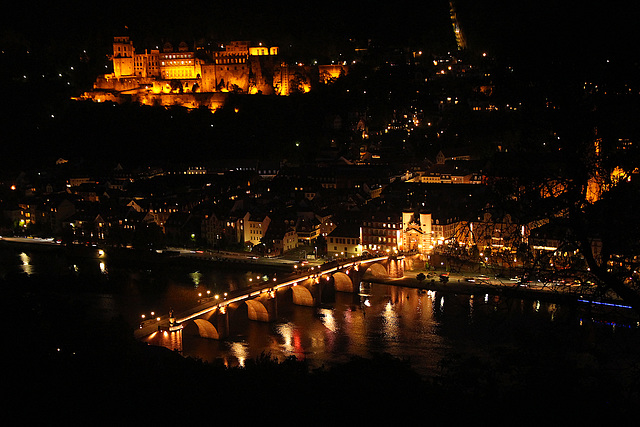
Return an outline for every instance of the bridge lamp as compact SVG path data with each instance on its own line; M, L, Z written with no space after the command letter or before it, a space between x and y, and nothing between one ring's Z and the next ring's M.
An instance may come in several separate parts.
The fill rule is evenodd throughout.
M202 293L198 293L198 297L202 297Z
M142 314L141 317L143 319L145 319L146 315L145 317L145 314Z
M207 292L207 295L210 295L210 290L205 291Z
M162 318L158 317L155 319L159 322L161 319Z
M152 315L150 316L154 316L155 314L155 313L153 310L150 314Z
M217 300L219 299L219 295L216 294L215 297L216 301Z

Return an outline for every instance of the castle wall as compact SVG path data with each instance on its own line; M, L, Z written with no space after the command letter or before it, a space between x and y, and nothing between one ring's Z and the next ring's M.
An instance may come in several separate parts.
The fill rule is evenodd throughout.
M134 102L150 106L155 105L166 106L178 105L191 109L203 107L213 110L220 108L225 104L228 94L224 93L185 93L181 94L175 93L168 94L164 93L155 93L151 91L140 91L132 93L127 93L104 91L92 91L84 94L81 99L89 99L98 102L108 102L123 103Z
M253 56L249 58L250 75L249 84L250 85L248 93L259 93L270 95L274 93L274 71L275 65L272 56Z
M109 74L98 77L94 83L94 89L99 90L107 90L120 91L118 92L133 90L138 88L143 83L140 79L133 77L124 77L118 78L113 74Z

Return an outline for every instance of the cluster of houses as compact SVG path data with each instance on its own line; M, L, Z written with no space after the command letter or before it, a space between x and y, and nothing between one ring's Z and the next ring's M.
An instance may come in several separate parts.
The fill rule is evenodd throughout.
M526 239L530 231L527 224L520 224L508 216L486 212L479 217L477 213L484 202L481 170L472 158L440 152L432 162L411 170L386 163L354 163L340 157L329 164L302 167L257 160L228 161L222 164L164 170L159 168L129 171L117 166L107 177L68 175L60 184L22 175L16 182L15 191L24 195L13 204L3 204L2 234L17 233L58 236L62 241L140 247L158 247L171 246L252 251L268 256L279 256L296 249L308 256L347 257L370 253L410 252L428 254L445 245L486 247L511 250L513 237L520 242ZM468 179L453 180L449 171L435 180L436 170L461 170Z

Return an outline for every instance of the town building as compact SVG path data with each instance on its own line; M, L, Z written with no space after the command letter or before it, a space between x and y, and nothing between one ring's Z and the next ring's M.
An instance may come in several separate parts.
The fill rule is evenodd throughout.
M247 212L243 217L239 219L239 225L237 229L239 239L237 240L248 246L252 247L260 244L268 229L271 220L269 216Z
M327 257L330 259L355 257L356 256L361 256L363 251L360 239L360 227L353 224L345 224L337 227L327 236Z

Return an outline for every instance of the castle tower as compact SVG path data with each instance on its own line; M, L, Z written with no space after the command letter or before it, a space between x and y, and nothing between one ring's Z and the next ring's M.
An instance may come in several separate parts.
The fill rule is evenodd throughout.
M113 55L112 59L113 63L114 75L117 78L135 76L134 63L134 59L135 49L128 36L122 36L120 37L114 37L113 50Z

